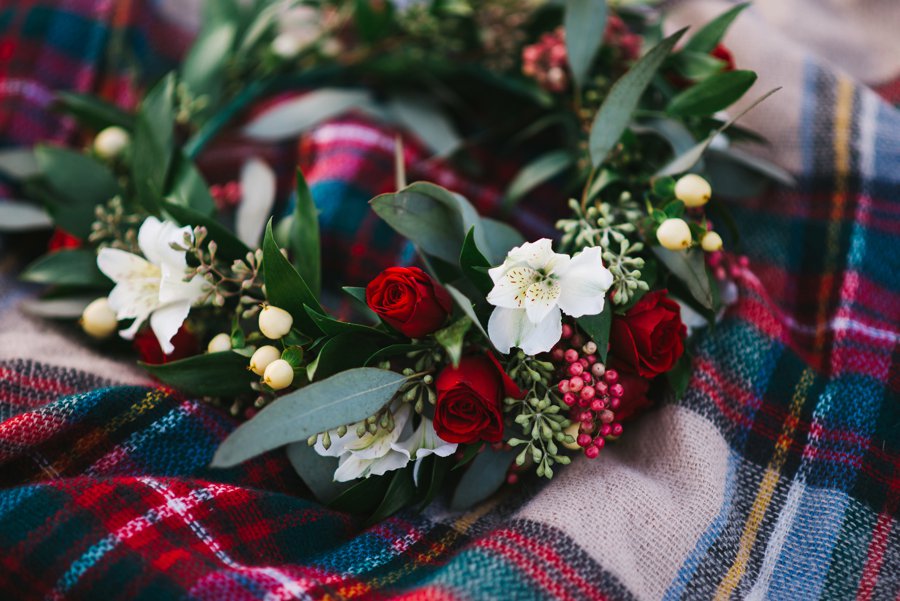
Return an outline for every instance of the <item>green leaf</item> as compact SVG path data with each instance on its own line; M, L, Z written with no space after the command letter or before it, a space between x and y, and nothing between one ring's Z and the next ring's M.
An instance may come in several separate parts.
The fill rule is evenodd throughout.
M338 459L334 457L327 457L319 455L306 441L289 444L286 449L287 455L294 469L319 502L327 504L335 500L340 494L348 489L350 485L336 482L334 480L334 474L338 466Z
M456 303L462 310L464 314L472 320L472 321L485 337L490 339L480 320L471 301L467 296L451 285L444 285L448 292Z
M85 308L98 297L96 293L89 295L59 298L27 300L21 304L22 311L29 315L46 319L76 320L81 317Z
M593 165L599 167L624 133L643 94L661 65L686 30L682 29L659 43L639 60L615 83L595 116L590 135L590 152Z
M607 7L606 0L566 0L564 17L565 40L568 59L571 71L576 84L579 89L583 88L590 74L590 69L603 41L607 15Z
M372 44L387 34L387 32L391 24L392 8L392 3L373 3L368 0L353 0L354 9L352 12L359 32L367 43Z
M15 232L48 229L53 227L53 221L44 209L29 203L13 200L0 198L0 232Z
M440 492L448 474L453 460L452 458L443 458L435 455L431 455L424 458L420 467L417 485L419 491L425 490L425 494L418 501L420 510L426 508L437 496Z
M493 287L493 283L490 277L485 270L492 266L477 247L474 241L474 227L469 230L464 241L460 255L459 262L463 273L475 286L479 291L486 295Z
M325 314L316 311L308 307L304 307L306 311L323 333L331 336L345 333L381 337L387 337L388 333L370 326L341 321Z
M611 324L612 322L612 304L608 298L602 312L596 315L577 317L577 322L579 326L588 336L592 340L597 344L597 353L601 362L605 362L607 357Z
M282 102L263 112L243 128L243 133L250 138L265 141L277 141L295 138L300 134L325 121L354 109L376 107L371 95L367 90L336 88L320 88L298 97Z
M5 149L0 149L0 174L14 180L25 180L41 175L41 170L35 155L36 148L7 148Z
M716 310L714 293L711 289L713 284L705 265L705 261L702 251L672 251L655 245L652 249L655 255L676 278L684 283L693 297L705 308L709 310Z
M471 465L463 475L453 494L450 507L455 510L461 510L470 508L485 500L498 490L505 481L508 469L517 453L517 450L508 450L496 451L488 447L475 457Z
M365 316L375 324L380 323L380 319L375 312L370 309L366 302L366 288L362 287L355 287L345 286L341 288L347 295L351 297L351 302L355 308L360 314Z
M132 169L136 191L141 204L152 213L158 213L173 156L175 116L174 101L175 79L174 74L169 74L153 87L144 99L139 109L135 125L133 162Z
M738 120L781 88L771 90L756 100L744 110L714 131L704 140L693 147L689 150L679 155L655 174L656 176L673 175L686 172L692 168L702 157L704 153L715 137L726 130Z
M305 281L289 261L282 254L273 237L271 219L266 228L263 247L263 272L266 289L267 300L273 305L288 311L293 316L295 325L302 333L312 336L317 335L320 331L314 320L305 312L304 305L323 315L324 311Z
M307 371L311 379L323 379L345 370L362 367L368 363L368 359L380 349L383 341L371 336L362 336L357 333L342 333L326 341L322 347L315 361L315 365Z
M676 180L670 176L662 176L664 177L653 178L652 183L652 190L655 195L664 200L673 199L675 196L674 192Z
M473 323L471 319L467 316L438 331L434 335L436 340L447 352L454 367L458 366L461 357L466 335Z
M135 123L135 117L117 106L92 95L66 91L57 92L56 107L60 110L74 117L81 125L86 126L94 130L99 131L111 126L121 127L129 131L133 130Z
M791 173L777 165L759 157L750 154L736 147L730 147L723 149L710 149L710 155L714 154L721 159L737 164L783 186L791 188L798 186L796 180Z
M699 53L708 54L713 51L716 46L721 40L733 21L751 3L747 2L739 4L712 20L696 32L687 42L684 47L684 50Z
M231 350L217 353L206 353L159 365L141 364L145 370L162 382L189 395L216 397L231 397L252 392L250 384L258 378L248 369L249 362L247 358Z
M358 422L374 414L390 401L406 378L395 372L370 368L358 368L346 371L320 382L314 383L279 398L264 408L253 418L240 426L226 438L216 451L212 461L212 467L232 467L248 459L292 442L305 441L312 436L340 426Z
M161 206L175 221L182 225L193 226L202 226L206 228L208 233L207 240L214 240L218 246L217 257L223 259L231 261L238 260L244 260L250 249L226 228L213 218L199 213L187 207L167 201L162 201Z
M296 203L290 236L290 247L294 255L294 263L298 272L308 284L311 290L317 297L320 293L321 285L321 250L318 211L302 172L298 168L297 173Z
M372 366L383 360L413 351L423 349L419 344L393 344L380 349L371 355L365 362L365 366Z
M484 230L488 246L484 249L485 255L492 264L501 264L511 249L521 245L525 242L524 237L514 228L506 223L489 218L481 218L481 224Z
M71 250L62 250L45 255L28 266L20 276L23 281L44 284L82 286L109 288L112 282L97 268L97 256L93 250L83 249L73 249Z
M71 150L50 146L40 146L35 149L35 155L42 174L54 194L53 199L47 205L48 212L52 215L56 224L68 232L80 238L87 238L91 231L91 226L95 219L95 207L108 201L121 192L120 188L113 173L104 165L91 157Z
M423 94L400 94L391 97L387 104L387 109L392 120L415 136L437 157L448 157L455 153L462 145L463 141L450 120L446 112L434 98Z
M458 463L453 467L453 471L460 469L468 464L477 456L479 452L486 445L480 441L478 442L464 445L463 454Z
M703 116L710 115L731 105L737 100L755 83L757 76L753 71L745 70L735 70L717 74L681 92L670 101L667 108L669 114L677 116Z
M680 200L675 199L666 204L663 209L666 218L681 218L685 212L685 204Z
M332 501L329 506L337 510L359 515L370 515L382 501L393 478L393 474L374 476L359 480L352 484Z
M208 186L202 175L191 160L181 152L179 157L175 164L170 195L180 204L204 216L211 216L215 213L216 207Z
M558 149L541 155L524 166L517 174L509 186L502 204L506 210L512 209L521 198L538 186L558 175L574 164L576 158L567 150Z
M676 401L680 399L684 396L692 375L691 364L691 358L686 350L671 370L666 373L666 378L674 393Z
M234 22L222 22L209 25L202 30L189 52L181 68L181 81L185 83L194 97L206 96L210 101L214 101L221 90L225 68L230 58L236 35L236 28Z
M707 53L702 53L687 51L681 51L672 55L670 62L674 70L684 77L693 81L697 81L705 79L722 71L726 64L725 61L716 58Z
M390 484L381 502L366 522L368 526L375 524L409 505L415 497L416 490L412 474L412 466L404 469L394 470Z

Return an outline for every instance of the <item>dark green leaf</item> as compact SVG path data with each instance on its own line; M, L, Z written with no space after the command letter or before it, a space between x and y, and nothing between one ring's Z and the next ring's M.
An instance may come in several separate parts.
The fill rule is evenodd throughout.
M694 52L706 54L712 52L723 37L729 27L734 20L750 3L746 2L737 5L714 19L701 28L689 39L685 45L684 50Z
M334 474L338 466L338 459L334 457L327 457L319 455L305 440L288 445L286 449L288 458L294 469L319 502L327 504L335 500L340 494L348 489L350 485L334 481Z
M578 88L583 88L590 74L591 67L603 41L607 12L606 0L566 0L564 18L565 40L568 59L572 74Z
M390 483L382 501L366 522L370 525L375 524L409 505L415 497L416 490L412 474L412 466L394 471Z
M321 288L321 251L318 212L310 191L302 173L298 168L297 173L296 206L294 213L293 226L290 232L290 247L294 254L294 264L300 274L307 283L314 295L318 296Z
M318 312L308 307L305 307L306 311L323 333L327 335L336 335L345 333L369 336L384 337L389 335L385 332L372 327L338 320L327 315Z
M685 206L683 202L677 199L670 202L665 205L663 210L665 214L666 218L680 218L684 215L685 211Z
M395 372L370 368L359 368L346 371L321 382L314 383L279 398L264 408L253 418L240 426L226 438L217 450L212 462L212 467L230 467L270 450L293 442L306 441L310 436L362 420L374 414L389 402L406 378Z
M481 441L463 446L463 454L460 460L453 468L454 471L467 465L477 456L479 452L485 445Z
M503 203L506 210L510 209L525 195L537 187L561 173L574 164L575 158L570 151L561 149L549 152L538 157L524 166L517 174L508 187Z
M364 40L370 44L375 42L386 35L391 24L391 10L392 6L390 2L380 3L373 3L368 0L354 0L354 9L353 14L355 18L355 23Z
M230 261L239 260L244 260L250 249L227 229L213 218L201 214L187 207L167 201L162 201L161 206L174 220L182 225L193 226L202 226L206 228L208 233L207 240L214 240L218 246L217 257Z
M661 65L686 30L682 29L664 40L646 54L627 72L615 83L595 116L590 135L590 152L593 166L600 166L624 133L643 94Z
M113 126L121 127L129 131L133 130L135 123L135 117L112 103L107 102L95 96L66 91L57 92L56 106L62 111L72 116L82 125L97 131Z
M605 362L607 357L611 324L612 320L612 308L611 303L608 298L602 312L596 315L588 316L583 316L576 319L579 326L597 346L597 353L601 362Z
M330 503L330 507L342 511L359 515L370 515L382 501L389 485L392 481L393 473L381 476L373 476L353 483Z
M466 334L472 326L472 321L468 316L463 318L444 328L435 332L434 336L436 340L447 352L454 367L458 365L461 358Z
M282 254L273 238L271 219L266 228L263 247L263 270L266 287L267 300L273 305L288 311L293 316L295 325L302 333L312 336L317 335L321 331L304 309L304 304L317 312L325 314L317 299L304 280L289 261Z
M169 74L153 87L142 102L137 115L134 137L134 149L132 170L136 191L141 204L152 213L158 213L173 156L173 146L175 119L174 99L175 81L174 74Z
M216 397L230 397L252 392L249 384L258 378L248 369L249 362L247 358L232 351L215 353L206 353L159 365L140 364L145 370L162 382L189 395Z
M726 64L725 61L716 58L707 53L703 53L687 51L681 51L672 55L671 60L672 67L682 76L693 81L703 80L722 71Z
M500 488L505 481L508 469L517 453L516 449L496 451L491 448L485 448L483 452L477 455L469 468L465 472L452 496L451 508L455 510L464 510L472 507L488 498Z
M691 378L692 373L690 356L686 350L685 352L671 370L665 374L669 384L672 388L675 395L676 400L680 399L684 396Z
M655 245L652 249L656 256L675 277L686 285L692 296L705 308L709 310L715 310L714 294L711 290L713 283L705 265L705 261L702 251L672 251Z
M471 228L465 238L460 255L460 266L464 274L480 292L486 294L493 288L493 283L490 277L484 270L492 266L476 246L474 240L474 228Z
M756 72L745 70L735 70L717 74L685 90L673 98L669 103L667 109L667 113L678 116L703 116L710 115L731 105L737 100L753 85L757 78Z
M87 238L91 231L91 226L96 217L94 212L96 205L105 203L121 192L120 188L113 174L105 165L86 155L70 150L49 146L38 146L34 152L44 178L52 190L53 196L47 207L57 224L68 232L80 238Z
M674 192L676 180L670 176L664 176L662 177L654 178L652 181L652 190L655 195L662 199L673 199L675 195Z
M102 273L97 266L97 256L93 250L85 249L74 249L72 250L62 250L45 255L28 266L20 276L22 280L35 283L46 284L99 287L106 288L112 283Z
M191 160L182 153L175 164L171 189L171 196L180 204L204 216L212 216L215 212L215 204L207 184L202 175Z
M452 458L443 458L435 455L431 455L424 458L419 469L417 488L420 492L424 489L425 493L418 502L420 508L425 508L433 501L440 492L450 469Z
M368 306L366 302L366 289L363 287L354 287L346 286L341 289L351 297L353 305L360 314L366 316L374 323L380 323L380 318Z
M322 347L317 357L314 369L308 370L313 372L310 379L314 378L320 380L345 370L361 367L367 364L369 358L381 348L383 340L376 337L362 336L357 333L342 333L328 340Z
M467 296L451 285L444 285L448 292L456 303L462 310L465 315L468 316L485 337L485 338L489 338L487 333L482 324L476 312L472 302Z
M412 351L423 349L420 345L412 344L394 344L380 349L369 357L365 362L365 366L373 366L384 360L400 355L404 355Z

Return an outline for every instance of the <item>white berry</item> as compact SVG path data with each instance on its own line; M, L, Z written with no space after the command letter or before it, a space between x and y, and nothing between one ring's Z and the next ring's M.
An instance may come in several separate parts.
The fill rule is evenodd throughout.
M290 386L294 377L293 367L286 361L282 359L277 359L269 364L264 371L264 381L268 386L274 390L279 390Z
M225 333L220 333L215 336L209 341L207 349L209 353L225 352L231 350L231 338L229 334Z
M83 329L90 336L97 339L103 339L108 337L116 331L118 324L116 313L112 310L106 297L102 297L92 301L84 310L80 322Z
M705 205L710 199L712 192L710 184L703 178L695 174L687 174L682 177L676 182L674 191L676 198L682 201L686 207L699 207Z
M130 134L123 128L116 126L111 126L102 130L96 137L94 141L94 149L97 155L105 159L110 160L118 157L123 153L130 143Z
M277 56L285 60L290 60L298 55L302 48L302 44L295 36L288 33L281 33L273 41L271 45L272 52Z
M691 232L689 226L683 219L677 218L666 219L657 229L657 239L662 246L670 250L682 250L688 248L691 243Z
M704 251L709 252L715 252L719 250L723 247L723 241L720 235L714 231L710 231L705 234L701 240L701 246Z
M252 372L260 376L263 376L267 367L272 363L281 358L281 351L275 347L268 344L257 349L251 357L249 368Z
M292 316L286 311L277 307L266 305L261 310L259 317L259 329L262 334L270 339L276 340L281 338L290 332L293 322Z

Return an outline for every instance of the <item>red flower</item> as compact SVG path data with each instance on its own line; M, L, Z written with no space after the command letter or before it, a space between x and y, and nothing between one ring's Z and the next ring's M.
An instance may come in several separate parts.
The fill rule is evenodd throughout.
M450 443L468 443L481 440L493 443L502 441L503 429L502 402L505 397L519 398L524 394L506 373L491 353L484 355L471 355L462 358L458 367L447 366L436 379L437 396L434 420L434 428L440 438Z
M387 269L369 283L366 289L366 302L375 313L389 325L411 338L418 338L433 332L441 327L451 312L452 304L450 296L444 288L422 270L415 267L392 267Z
M64 230L56 226L48 243L48 251L52 252L67 249L74 249L79 248L82 244L82 240L70 234Z
M720 43L710 52L710 56L719 59L726 63L726 64L722 71L733 71L736 67L731 51L727 47Z
M144 328L134 337L133 346L143 362L152 365L162 364L192 356L199 353L199 345L197 339L183 324L171 341L174 347L172 354L165 355L153 331L149 328Z
M681 320L679 305L667 297L664 289L647 293L623 316L615 316L612 322L610 337L610 351L615 357L617 366L620 370L636 374L649 379L670 370L683 353L686 329Z
M624 395L621 397L619 409L615 412L616 421L625 421L641 413L653 404L648 394L650 386L650 382L646 379L636 375L624 373L619 373L619 382L623 385Z

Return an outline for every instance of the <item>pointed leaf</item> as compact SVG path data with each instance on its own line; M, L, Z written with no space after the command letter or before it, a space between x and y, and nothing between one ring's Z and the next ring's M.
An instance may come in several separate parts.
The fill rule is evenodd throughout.
M216 452L211 465L215 467L230 467L270 450L293 442L306 441L309 437L325 431L362 420L374 414L390 401L406 378L395 372L370 368L358 368L346 371L320 382L314 383L281 397L263 409L252 419L240 426L225 439Z
M470 317L465 317L442 329L434 333L435 339L447 352L454 367L458 366L461 357L466 335L473 323Z
M301 275L308 284L312 292L318 296L321 290L321 248L318 210L304 176L298 168L297 172L296 203L289 240L291 249L294 255L294 264Z
M340 115L352 109L373 105L371 95L365 90L334 88L320 88L296 98L283 101L253 119L243 130L248 137L259 140L274 141L294 138L305 131L327 120Z
M510 209L525 195L540 185L558 175L574 164L575 159L569 150L554 150L538 157L523 167L517 174L508 187L503 203L506 209Z
M178 203L204 216L212 216L215 212L215 203L210 193L208 185L202 175L191 160L184 153L179 153L179 157L175 164L170 195Z
M233 351L225 351L216 353L206 353L159 365L141 364L143 368L160 381L184 393L195 396L230 397L252 392L250 385L258 377L248 370L249 359Z
M667 112L672 115L681 116L706 116L728 107L736 101L755 83L757 76L753 71L743 70L735 70L717 74L710 77L678 94L668 103Z
M498 490L506 480L507 472L517 452L516 450L508 450L496 451L488 447L476 456L471 465L465 472L452 496L451 508L455 510L461 510L470 508L485 500Z
M735 18L745 9L751 4L748 1L737 5L714 19L701 28L689 39L685 45L684 50L689 51L706 54L712 52L719 43Z
M12 232L48 229L53 227L53 221L45 210L35 205L20 201L0 198L0 232Z
M163 195L173 155L175 117L174 100L175 81L174 74L169 74L158 83L144 98L137 115L134 137L134 148L132 169L135 186L141 204L152 213L158 213L160 201Z
M444 285L448 292L456 303L462 310L465 315L469 317L472 321L485 337L489 339L488 335L475 311L474 307L470 299L456 288L450 285Z
M244 260L250 249L238 239L232 233L213 218L199 213L187 207L168 201L162 201L161 208L180 224L190 226L204 226L208 232L207 241L214 240L218 246L217 257L231 261L238 260Z
M685 284L693 297L698 302L705 308L711 310L716 310L714 294L712 290L712 282L705 265L703 253L699 251L672 251L655 245L652 249L656 256L674 276Z
M43 256L28 266L20 276L23 281L44 284L82 286L109 288L112 282L97 268L97 256L93 250L85 249L70 249L57 251Z
M294 325L303 333L310 336L317 335L321 331L304 309L304 304L317 312L325 314L317 299L304 280L289 261L281 252L274 239L270 220L266 228L263 247L263 271L266 288L267 299L271 304L291 313L294 319Z
M82 125L98 131L110 126L118 126L130 131L135 127L135 117L117 106L92 95L66 91L57 92L56 108L72 116Z
M603 311L596 315L577 317L577 323L596 344L598 349L597 352L601 362L605 362L607 357L610 332L612 317L612 304L608 297L603 310Z
M485 270L492 266L480 251L475 244L473 234L475 228L471 228L467 234L461 251L459 260L461 269L466 276L475 286L481 292L486 295L493 287L493 283L490 277Z
M606 0L566 0L564 18L565 40L568 60L573 77L579 89L583 88L590 73L590 69L603 41L607 15L607 5Z

